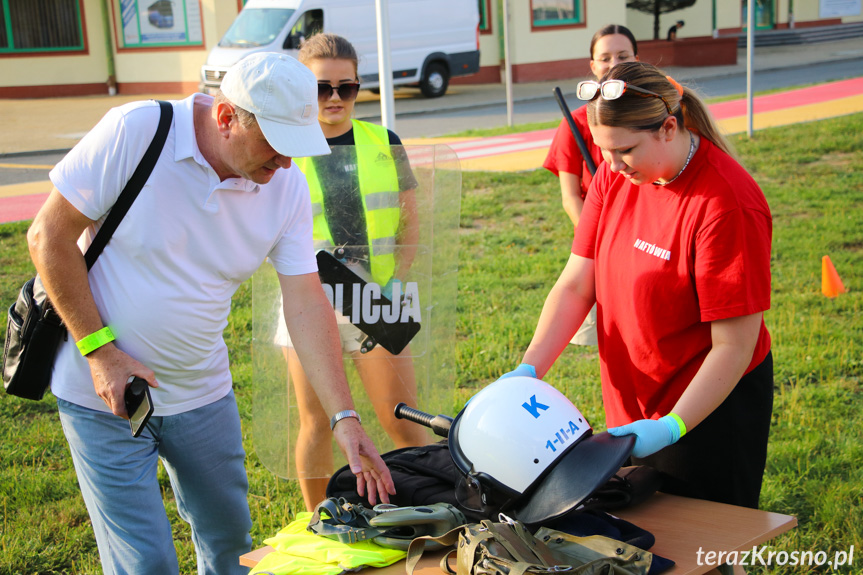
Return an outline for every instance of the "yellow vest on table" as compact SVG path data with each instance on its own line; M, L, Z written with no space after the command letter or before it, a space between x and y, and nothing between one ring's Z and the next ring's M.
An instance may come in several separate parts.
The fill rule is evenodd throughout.
M273 547L275 551L267 555L250 571L250 575L339 575L347 571L355 571L364 566L381 567L390 565L406 557L406 551L381 547L370 540L351 544L346 544L319 536L306 530L312 516L312 512L302 512L297 514L296 519L280 531L276 536L267 539L263 542Z
M357 120L352 120L357 157L359 184L365 218L370 251L370 264L373 281L383 286L392 278L395 268L395 258L396 236L399 224L399 187L398 176L389 141L388 130L384 127ZM297 158L293 160L306 176L311 195L313 218L313 236L315 250L335 248L330 229L324 213L323 190L312 158Z

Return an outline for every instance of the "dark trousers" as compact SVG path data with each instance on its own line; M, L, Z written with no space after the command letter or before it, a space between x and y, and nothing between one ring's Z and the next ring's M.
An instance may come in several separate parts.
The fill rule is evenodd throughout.
M757 508L766 461L767 447L773 400L773 352L769 352L763 362L743 377L723 403L700 424L676 443L646 458L633 458L633 465L648 465L660 471L663 477L661 492L753 508Z

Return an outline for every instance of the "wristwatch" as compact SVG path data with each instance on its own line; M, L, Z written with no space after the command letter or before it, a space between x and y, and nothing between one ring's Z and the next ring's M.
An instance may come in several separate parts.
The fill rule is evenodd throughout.
M341 420L347 418L354 418L360 423L362 423L360 416L355 410L350 409L341 411L332 416L330 423L331 430L333 430L336 424Z

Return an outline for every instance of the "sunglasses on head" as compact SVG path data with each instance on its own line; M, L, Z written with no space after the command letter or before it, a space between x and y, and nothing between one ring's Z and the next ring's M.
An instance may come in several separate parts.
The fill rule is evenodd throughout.
M661 99L666 106L669 114L673 113L670 105L666 98L659 94L638 87L627 83L623 80L613 79L601 83L594 81L583 81L578 83L577 88L577 96L580 100L591 101L599 94L606 100L614 100L620 98L625 92L630 91L648 97L655 97Z
M318 99L321 101L326 101L332 98L334 91L338 93L340 100L345 101L351 101L356 99L360 87L360 83L346 83L335 87L330 84L324 83L318 83Z

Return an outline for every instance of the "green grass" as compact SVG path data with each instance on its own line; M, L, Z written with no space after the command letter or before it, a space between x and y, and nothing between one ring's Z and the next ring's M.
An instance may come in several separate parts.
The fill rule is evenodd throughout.
M446 135L442 137L459 137L472 138L487 137L542 130L551 128L555 128L560 124L559 120L554 121L538 122L525 124L521 124L514 126L504 126L493 128L471 129Z
M764 190L774 215L772 308L765 316L774 341L776 398L761 507L797 516L800 527L771 541L772 549L788 551L845 551L855 545L855 566L843 572L861 572L863 537L863 409L863 306L860 292L863 249L863 115L858 115L758 132L755 139L733 138L743 161ZM544 299L568 255L571 231L559 202L558 180L544 170L517 174L465 173L463 188L457 338L456 404L518 363L530 339ZM0 528L0 574L100 573L95 543L51 397L37 403L0 396ZM251 435L250 289L244 285L236 296L226 336L230 348L247 450L255 546L286 524L302 504L295 482L274 477L255 456ZM604 428L596 353L590 348L569 346L546 379L566 392L598 429ZM27 222L0 226L0 302L11 303L22 281L33 271L24 247ZM194 572L194 555L188 527L179 519L165 474L160 478L175 534L182 574ZM830 255L849 292L831 301L820 294L821 256ZM751 569L754 573L809 573L809 568Z

